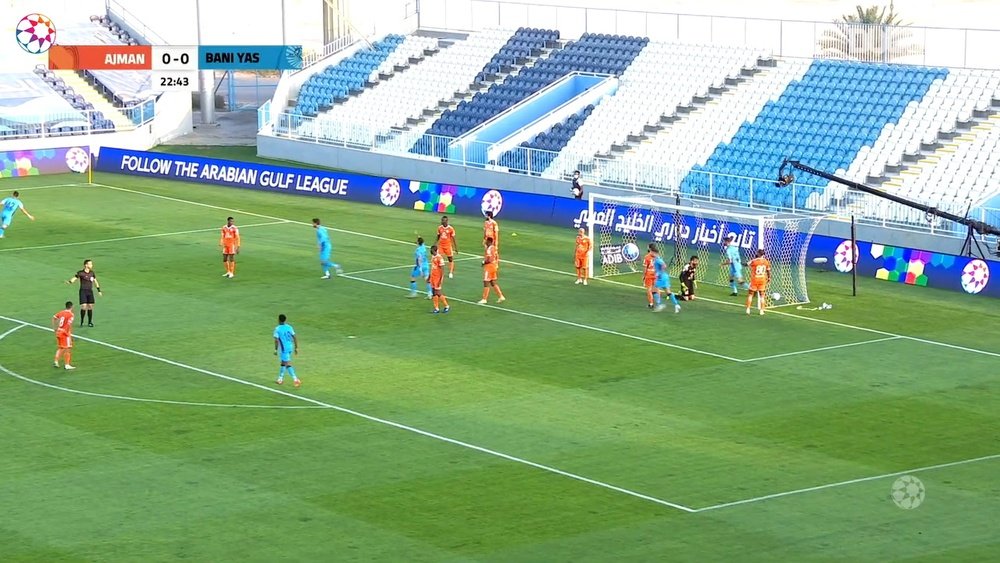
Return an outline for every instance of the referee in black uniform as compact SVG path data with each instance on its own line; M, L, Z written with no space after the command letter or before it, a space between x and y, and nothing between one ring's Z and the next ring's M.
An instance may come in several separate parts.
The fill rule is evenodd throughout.
M83 269L78 271L73 277L66 281L67 284L73 284L79 281L80 285L79 293L80 313L80 326L83 326L85 314L88 327L93 327L93 307L95 300L94 293L95 289L98 295L103 295L100 288L100 284L96 278L96 274L93 270L93 265L92 260L88 259L83 261Z

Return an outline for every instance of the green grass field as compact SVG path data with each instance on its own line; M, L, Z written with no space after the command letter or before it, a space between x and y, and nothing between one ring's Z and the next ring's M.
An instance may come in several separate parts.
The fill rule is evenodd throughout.
M834 303L832 311L781 310L749 318L723 288L709 286L678 315L649 313L635 277L575 286L571 272L573 230L503 222L502 305L476 306L481 290L479 263L466 254L445 287L453 306L448 316L429 314L429 301L405 299L414 238L433 233L439 218L429 213L99 174L94 185L72 185L80 176L4 180L3 192L19 188L35 223L20 215L0 244L0 418L4 431L0 471L0 561L386 561L833 560L988 560L1000 551L994 516L1000 512L1000 342L998 309L991 300L865 279L852 299L847 276L810 271L812 299ZM91 328L76 329L75 372L51 369L54 339L44 326L76 289L63 284L90 257L104 287ZM303 346L295 362L303 388L277 387L271 334L277 313L287 314ZM333 228L334 257L350 275L321 281L313 231L306 223L317 215ZM223 279L217 231L231 213L243 231L236 279ZM890 487L901 474L918 476L927 489L923 504L907 511L893 503ZM481 219L455 217L461 248L478 253Z

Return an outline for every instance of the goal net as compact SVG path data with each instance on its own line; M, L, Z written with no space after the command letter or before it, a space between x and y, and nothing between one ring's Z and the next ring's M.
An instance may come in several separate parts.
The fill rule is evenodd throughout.
M693 255L700 259L695 279L700 283L729 286L730 273L725 258L724 243L731 234L743 257L743 279L748 280L747 266L759 249L763 249L772 266L772 277L767 293L768 307L809 303L806 280L806 255L810 239L821 217L746 211L736 212L720 209L679 205L654 196L621 197L590 193L586 225L596 250L591 256L590 273L596 278L641 272L642 258L649 243L655 244L668 266L671 275L675 280L683 267ZM781 296L777 301L772 298L773 293Z

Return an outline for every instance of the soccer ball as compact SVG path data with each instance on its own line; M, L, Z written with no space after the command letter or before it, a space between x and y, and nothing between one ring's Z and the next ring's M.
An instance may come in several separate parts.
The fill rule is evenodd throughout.
M773 301L779 301L781 298L781 294L777 292L775 292L771 294L771 297Z
M56 28L51 19L44 15L35 13L23 17L17 24L15 34L17 43L27 52L33 54L45 53L56 42Z
M622 254L624 258L630 262L636 261L639 257L640 252L638 247L635 243L629 242L624 245L622 249Z

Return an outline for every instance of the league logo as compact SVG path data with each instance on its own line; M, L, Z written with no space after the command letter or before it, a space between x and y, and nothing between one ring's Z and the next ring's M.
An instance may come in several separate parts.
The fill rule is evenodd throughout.
M20 47L30 54L43 54L56 42L56 27L49 17L35 13L24 16L18 23L15 32L15 38Z

